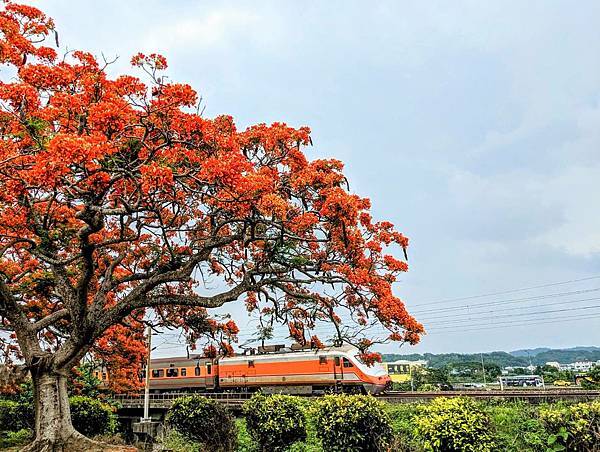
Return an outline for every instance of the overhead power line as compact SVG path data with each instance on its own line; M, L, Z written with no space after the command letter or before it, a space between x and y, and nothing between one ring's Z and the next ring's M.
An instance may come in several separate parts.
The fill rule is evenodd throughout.
M582 307L574 308L557 309L553 310L540 311L536 313L529 313L521 315L517 314L511 315L510 314L506 315L484 318L475 318L444 322L437 322L447 326L450 323L459 323L463 327L485 325L480 322L489 321L491 326L497 324L497 322L491 323L493 321L500 318L512 318L519 317L538 316L543 314L567 312L594 309L600 309L600 305L591 305ZM456 327L456 325L447 327L443 326L436 326L430 329L435 331L443 329L451 329ZM471 322L474 321L478 321L478 324L470 325L464 323ZM536 320L535 318L530 320ZM426 324L425 327L428 329Z
M505 324L498 324L487 326L480 326L472 328L461 328L445 331L442 333L463 333L473 331L481 331L493 329L503 329L524 326L557 323L561 323L595 319L600 318L600 315L586 315L569 316L561 318L545 319L538 321L534 321L518 323L508 322L502 322Z
M523 291L569 284L597 279L600 279L600 275L583 278L544 284L502 291L485 293L477 295L432 301L411 305L412 307L416 307L435 304L439 304L481 298L519 292Z
M469 318L473 315L484 314L489 314L493 315L498 312L502 312L531 309L540 309L548 306L561 305L567 305L589 301L600 300L600 297L594 297L592 298L588 298L572 300L563 300L550 303L544 303L541 305L537 305L521 306L489 310L479 311L470 311L462 313L457 313L439 316L420 318L418 319L422 322L428 323L432 320L459 318L463 319ZM515 315L519 313L516 311Z
M519 298L515 298L478 303L468 304L424 310L414 310L410 309L410 313L415 315L462 310L473 308L498 305L503 304L510 304L523 302L540 300L550 298L565 297L567 296L600 291L600 288L593 288L589 289L586 289L566 292L552 293L534 296Z

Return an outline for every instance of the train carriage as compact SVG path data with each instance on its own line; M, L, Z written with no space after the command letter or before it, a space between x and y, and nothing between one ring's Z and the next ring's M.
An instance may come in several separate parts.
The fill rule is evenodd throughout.
M247 354L213 360L206 358L167 358L153 359L151 363L150 388L154 392L172 392L192 390L215 390L248 391L279 392L291 394L311 394L332 390L349 392L376 393L382 392L389 384L390 379L384 367L379 364L368 366L361 362L358 350L353 347L333 347L317 350L281 350L273 353Z

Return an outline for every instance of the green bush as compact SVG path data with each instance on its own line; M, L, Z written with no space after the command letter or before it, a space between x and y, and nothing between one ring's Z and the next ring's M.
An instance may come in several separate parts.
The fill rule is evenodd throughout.
M33 434L32 430L28 429L23 429L16 431L0 432L0 451L8 448L23 446L30 442L33 438Z
M428 383L425 383L421 385L417 388L418 393L419 392L431 392L438 391L438 388L432 384Z
M572 405L559 404L547 407L543 407L540 411L540 418L548 434L547 450L552 451L586 452L600 450L600 399L589 403L579 403Z
M485 452L492 451L495 447L489 416L481 408L479 404L468 398L438 398L420 408L420 412L415 421L417 431L427 450L438 452L451 452L455 451L468 452Z
M415 404L407 404L401 403L399 404L389 405L385 408L391 419L391 423L394 434L393 444L391 450L398 452L413 452L422 450L422 446L415 435L415 418L419 411L419 405Z
M202 396L192 395L175 400L167 415L167 424L173 427L188 440L200 443L205 447L201 450L215 452L229 452L235 450L237 442L237 433L234 419L226 408L217 401Z
M384 409L384 405L371 396L328 395L319 399L314 408L317 435L321 441L325 452L344 452L348 451L359 452L363 451L367 452L384 451L388 449L392 441L392 428L390 418Z
M491 419L499 449L503 451L508 451L531 452L544 450L547 436L540 420L537 406L524 402L507 402L503 400L499 402L488 402L485 406L485 410L489 415Z
M34 417L32 408L28 405L10 400L0 400L0 431L5 432L16 432L23 429L31 429L33 426Z
M259 393L246 402L243 409L246 420L247 429L253 439L259 444L261 451L284 451L295 442L306 440L306 421L302 401L296 397L285 395L274 395L266 396Z
M116 427L116 417L114 408L108 404L92 398L81 396L74 396L69 399L72 421L73 425L77 431L87 436L93 436L112 433Z

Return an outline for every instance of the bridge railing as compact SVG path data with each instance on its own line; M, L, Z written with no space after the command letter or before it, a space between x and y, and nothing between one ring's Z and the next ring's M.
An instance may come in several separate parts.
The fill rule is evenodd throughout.
M225 393L158 393L149 395L150 406L162 406L171 405L175 399L192 395L198 395L225 403L235 405L251 398L252 394L247 392L241 393L223 392ZM143 405L144 401L144 394L124 394L122 395L115 395L113 399L125 407Z

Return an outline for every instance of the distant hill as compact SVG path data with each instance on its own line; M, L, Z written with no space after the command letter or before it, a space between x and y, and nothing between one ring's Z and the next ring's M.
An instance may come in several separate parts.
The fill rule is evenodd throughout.
M550 351L552 350L551 348L541 347L533 349L522 349L509 352L511 355L519 357L527 357L531 355L535 355L539 353Z
M545 347L541 347L532 349L522 349L509 352L512 356L523 357L534 356L542 353L556 351L581 352L579 351L588 352L596 352L600 351L600 347L590 346L578 346L565 349L553 349Z
M600 360L600 347L591 346L587 347L580 346L566 349L553 349L545 347L530 349L517 350L512 352L497 351L479 354L462 354L458 353L440 354L424 353L426 354L383 354L384 361L393 361L401 359L412 360L426 360L431 367L438 368L451 363L453 364L479 362L482 355L485 362L494 363L501 367L524 367L529 365L531 359L531 364L536 365L542 365L548 362L556 361L562 364L566 364L577 361L596 361Z

